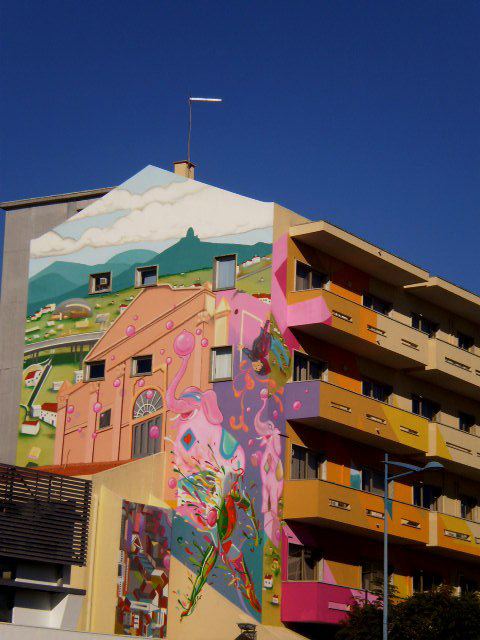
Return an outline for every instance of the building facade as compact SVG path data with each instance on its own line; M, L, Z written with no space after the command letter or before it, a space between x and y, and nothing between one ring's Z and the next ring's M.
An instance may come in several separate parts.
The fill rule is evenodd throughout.
M388 487L392 503L390 580L400 598L445 582L461 589L477 589L480 548L480 453L478 401L480 397L480 298L324 221L311 222L275 204L255 201L150 166L64 223L32 241L17 455L17 464L91 480L94 505L86 566L75 570L72 584L86 593L75 627L81 631L162 638L234 638L238 623L257 624L258 638L329 637L355 601L372 601L376 582L382 576L383 496L383 455L422 466L434 458L444 465L443 473L398 479ZM36 429L21 428L37 419Z

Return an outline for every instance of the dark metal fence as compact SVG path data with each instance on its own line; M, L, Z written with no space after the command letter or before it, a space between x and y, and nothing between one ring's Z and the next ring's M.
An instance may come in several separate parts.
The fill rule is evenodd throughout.
M86 565L89 514L91 501L91 481L77 478L53 474L32 469L0 464L0 556L12 557L71 565Z

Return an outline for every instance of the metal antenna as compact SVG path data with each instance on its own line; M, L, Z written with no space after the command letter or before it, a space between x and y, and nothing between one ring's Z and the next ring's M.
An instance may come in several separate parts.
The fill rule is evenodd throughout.
M222 98L212 98L192 97L188 97L189 113L189 122L188 137L188 141L187 158L188 166L190 166L190 151L191 141L192 119L192 102L223 102Z

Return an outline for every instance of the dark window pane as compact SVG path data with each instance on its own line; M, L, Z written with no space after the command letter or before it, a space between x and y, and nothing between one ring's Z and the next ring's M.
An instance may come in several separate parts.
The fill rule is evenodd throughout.
M296 285L295 287L297 291L305 290L310 288L310 279L311 269L306 265L300 262L296 262Z
M144 286L148 286L153 285L157 283L157 270L156 267L140 269L140 284Z
M375 495L384 496L384 477L382 473L374 471L372 474L372 491Z
M146 356L144 357L139 357L135 359L135 365L134 370L136 374L147 374L152 372L152 356Z
M288 544L288 580L296 580L298 581L302 579L302 546L293 544Z
M311 549L304 547L303 552L303 574L302 578L306 581L314 581L316 578L316 567L317 561L316 554L313 553Z
M312 288L314 289L318 289L323 288L327 280L327 275L317 271L312 271Z
M421 507L423 506L422 493L422 486L417 484L413 486L413 504L416 506Z
M459 332L458 333L458 344L459 348L467 350L470 350L474 345L474 339L473 337L463 333Z
M235 256L231 255L232 256L223 256L215 259L215 289L229 289L235 287L236 265L236 261Z
M468 433L475 424L475 417L472 415L461 412L459 412L459 429Z
M99 421L99 429L102 429L107 427L110 426L111 420L111 411L110 409L100 414Z
M306 475L306 448L295 445L292 445L292 460L291 479L305 479Z
M323 364L318 361L312 360L310 362L309 379L312 380L317 380L321 379L323 370L324 368Z
M414 313L412 313L412 327L416 329L420 330L420 317L418 314Z
M105 362L97 362L95 363L90 363L88 366L88 379L94 379L103 378L105 374Z
M308 365L308 361L306 357L301 354L297 352L294 352L294 381L303 381L307 380Z
M307 479L318 479L318 473L319 459L316 453L312 452L313 451L308 451L307 456Z

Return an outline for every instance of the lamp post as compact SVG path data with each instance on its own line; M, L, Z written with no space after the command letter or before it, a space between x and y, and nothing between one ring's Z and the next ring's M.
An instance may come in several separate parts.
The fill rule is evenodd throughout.
M443 470L443 464L433 461L428 463L422 467L407 463L393 461L389 461L387 452L385 453L384 464L385 465L384 472L384 554L383 571L384 575L383 590L383 640L388 640L388 505L389 501L388 494L388 483L392 480L412 474L427 471L432 471ZM389 465L407 469L401 473L389 477Z
M218 103L223 102L223 99L219 98L192 97L188 97L189 113L189 123L188 134L187 157L187 162L190 167L190 144L191 140L192 120L192 102L214 103Z

